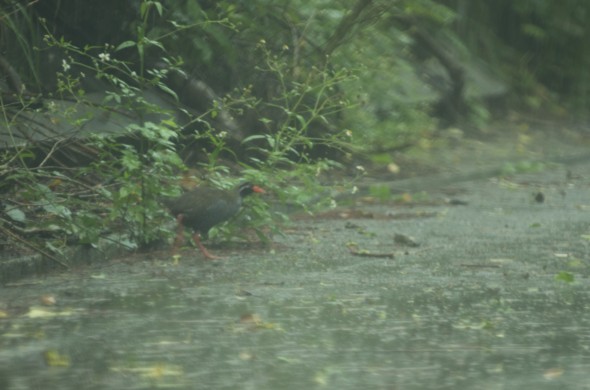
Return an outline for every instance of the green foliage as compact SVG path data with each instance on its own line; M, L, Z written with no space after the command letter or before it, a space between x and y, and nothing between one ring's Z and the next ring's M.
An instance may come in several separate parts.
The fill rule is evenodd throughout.
M173 141L176 137L176 126L171 119L164 123L156 124L148 121L140 125L132 124L127 127L129 136L140 139L140 147L124 144L110 137L95 137L92 143L100 152L99 158L87 168L87 173L102 176L104 181L111 181L117 184L113 189L105 189L103 193L112 205L106 219L107 223L115 225L120 224L131 241L141 245L145 245L166 235L167 230L158 222L165 219L167 215L158 202L159 197L172 195L176 193L168 187L178 171L183 169L182 161L176 152Z
M185 168L176 150L175 142L179 129L173 114L146 100L144 90L149 86L159 88L174 96L164 82L165 73L155 70L146 72L144 76L135 72L128 63L116 59L112 45L78 47L62 39L57 39L47 32L45 39L47 46L61 48L68 55L63 63L63 71L58 74L58 91L61 96L77 100L63 114L65 118L71 118L72 125L79 127L91 120L93 113L84 107L96 106L96 102L88 100L81 82L88 74L94 74L97 79L105 81L111 86L101 105L106 113L114 107L120 111L133 113L139 118L159 118L155 120L132 121L124 127L126 134L111 135L107 132L91 135L84 148L94 151L95 155L89 165L49 171L40 166L33 170L23 159L24 149L14 156L7 155L1 163L8 167L4 183L15 186L12 194L22 206L8 210L11 219L37 231L55 236L54 240L45 239L45 246L58 252L70 242L77 242L96 246L101 236L131 247L142 246L171 234L162 222L170 218L158 202L159 197L178 193L172 185L177 173ZM146 44L140 28L137 45ZM146 7L151 5L157 10L161 9L156 2L145 2ZM31 217L40 213L39 219ZM79 112L89 113L80 117Z
M47 112L68 120L72 126L82 127L95 122L96 115L121 113L134 119L124 123L124 134L106 131L86 136L83 147L93 153L87 166L47 169L40 165L32 169L25 159L31 157L29 149L19 149L15 155L5 155L0 163L9 167L5 183L9 186L16 184L11 194L20 203L3 211L13 222L38 231L45 237L44 245L57 253L71 243L81 243L96 246L100 239L107 239L132 248L141 247L171 235L171 218L159 203L159 197L178 195L179 173L185 169L177 146L189 142L204 144L207 161L198 164L208 181L220 188L234 187L236 180L228 178L231 171L222 157L238 160L244 179L260 184L287 209L293 206L310 211L331 205L333 201L320 185L319 179L339 164L327 158L312 158L311 154L319 145L342 151L350 147L350 132L333 126L334 120L352 105L342 92L342 86L355 78L349 70L332 66L328 61L303 71L292 67L287 46L277 52L260 40L256 51L260 61L254 72L273 84L272 93L265 99L259 95L269 91L248 87L235 90L213 104L207 111L191 117L189 124L199 124L192 134L182 133L174 114L146 97L146 90L156 88L177 100L176 93L164 83L169 71L181 71L182 59L168 56L167 38L191 29L206 29L209 33L230 27L230 22L212 23L208 16L193 25L173 23L174 31L167 33L154 19L168 12L159 2L143 1L134 39L117 44L86 45L82 47L52 35L48 26L44 38L46 46L60 49L65 54L57 78L57 95L74 102L63 110L54 102L48 102ZM258 127L241 143L247 152L242 161L227 143L227 133L216 129L213 121L223 110L237 114L249 109L261 115ZM262 240L268 240L269 235L278 232L277 224L288 219L286 212L271 210L264 197L248 197L246 210L237 217L241 226L251 226ZM109 86L101 102L92 99L85 89L91 76ZM147 51L159 51L167 67L147 67ZM237 235L235 224L213 228L210 235ZM138 64L121 59L121 55L134 51ZM185 7L197 7L194 2L186 2ZM224 5L230 14L231 6Z
M428 100L434 96L425 95L424 86L416 74L415 66L408 51L413 42L411 36L396 26L395 17L423 17L430 20L439 17L428 11L433 9L431 1L411 2L390 3L381 6L379 15L358 32L358 37L339 48L332 56L333 62L355 70L356 78L343 86L344 95L355 98L354 103L345 113L346 124L352 131L354 143L366 151L385 151L411 144L433 133L436 128L436 121L428 114Z
M586 27L586 16L590 11L590 3L573 0L558 2L547 0L524 0L520 1L500 0L492 2L481 0L469 2L469 7L461 7L463 14L457 21L455 28L471 52L487 61L508 81L515 92L515 99L529 109L538 110L556 115L563 115L563 110L559 106L565 102L576 114L587 116L588 96L590 89L590 79L586 71L590 62L590 49L587 43L590 38L590 32Z
M222 103L224 107L242 106L261 114L259 132L245 138L242 143L248 153L248 158L240 163L244 179L262 185L277 201L281 207L272 211L262 197L249 197L247 213L243 213L238 217L241 223L211 229L211 237L223 232L227 236L239 236L236 225L253 227L263 241L267 241L266 234L279 233L277 222L288 221L286 211L300 208L309 212L327 207L334 202L319 181L324 174L340 166L338 162L325 158L318 159L310 156L314 149L320 146L343 150L351 146L349 131L327 131L323 133L313 133L314 126L318 124L326 125L333 118L352 105L337 92L342 85L355 78L347 69L338 70L312 67L304 78L293 77L284 49L280 54L273 53L262 40L257 48L263 61L256 71L273 80L275 85L273 96L268 100L254 97L248 89L234 96L227 96ZM209 179L219 187L230 188L236 184L232 180L229 184L222 175L227 171L217 157L227 148L223 137L211 127L205 133L199 133L198 137L208 137L215 148L209 153L209 161L203 165L210 173ZM215 112L216 106L210 111Z
M331 119L352 105L335 90L354 78L348 70L331 70L326 67L322 68L312 67L302 79L289 78L289 65L284 57L273 54L266 46L266 42L262 41L259 45L260 54L265 60L263 67L257 69L276 82L275 93L271 100L263 103L262 112L272 113L273 117L261 117L260 121L264 127L272 131L250 136L243 140L244 144L262 157L252 158L253 162L262 167L295 166L295 162L309 162L309 150L322 144L334 147L345 147L348 137L345 131L339 131L333 134L325 134L315 137L310 134L310 130L316 123L328 125Z
M427 105L418 101L414 103L408 101L408 97L402 92L412 88L406 81L403 75L408 75L409 65L399 58L393 63L386 59L373 56L380 48L365 47L363 55L368 56L367 65L359 70L358 80L345 87L347 95L358 96L357 104L346 111L346 118L349 126L354 136L355 144L364 145L364 149L368 151L375 150L380 151L387 150L413 143L433 133L436 128L436 122L428 115ZM413 92L409 91L410 97Z
M109 20L100 21L113 35L87 28L88 35L115 39L80 43L80 37L62 37L53 33L60 27L35 17L35 2L4 2L0 7L3 31L1 46L28 86L44 89L42 58L63 52L54 95L73 104L47 101L45 114L67 120L69 125L82 129L99 115L134 118L123 123L124 135L110 136L108 127L80 146L94 153L85 167L49 166L50 158L75 139L60 140L43 152L14 144L14 150L0 156L1 191L17 201L5 206L3 218L26 232L42 237L47 246L57 251L72 241L95 245L102 237L139 247L170 234L163 222L172 220L158 203L158 196L178 194L178 175L185 170L181 152L198 144L206 158L197 165L205 180L225 189L236 185L235 173L264 186L285 210L296 207L309 211L334 204L320 181L336 181L329 172L340 165L330 158L330 152L382 152L374 161L382 165L389 163L390 149L405 147L430 138L437 125L428 113L428 98L418 77L415 28L446 37L466 57L473 53L484 58L503 71L528 107L542 110L558 91L576 107L586 109L589 81L585 71L589 62L588 29L583 28L589 6L574 0L559 3L546 0L457 2L428 0L373 1L337 0L275 2L270 0L209 2L186 0L129 2L123 9L137 13L122 27ZM175 115L147 97L145 92L156 88L178 103L182 98L165 82L171 72L190 72L191 77L202 79L223 96L202 112L183 111L190 123L179 126ZM251 197L238 219L266 238L286 216L259 197ZM240 151L235 149L226 131L217 127L215 120L226 112L242 119L246 125ZM82 1L66 6L55 0L52 15L89 14L97 6ZM488 121L491 113L475 100L467 100L472 122L480 126ZM539 171L545 168L533 162L506 164L503 173ZM3 119L10 134L16 128L19 111L3 107ZM106 87L104 99L94 101L87 86L97 82ZM212 230L212 235L235 234L235 224ZM373 188L371 194L384 200L391 197L389 189Z
M10 42L2 45L2 55L12 60L13 64L18 65L19 77L23 80L40 87L42 83L39 66L39 58L35 49L40 43L38 39L38 25L35 19L27 9L28 5L23 2L3 2L0 5L0 24L2 27L2 34L0 42Z

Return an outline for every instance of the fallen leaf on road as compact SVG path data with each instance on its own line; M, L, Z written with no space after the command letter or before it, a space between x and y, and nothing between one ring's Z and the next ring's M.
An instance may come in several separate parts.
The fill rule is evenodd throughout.
M348 244L347 247L352 255L363 257L385 258L389 258L391 259L395 258L395 257L394 253L379 253L371 252L367 250L363 249L358 249L358 246L354 244Z
M29 312L23 316L33 319L40 318L51 318L59 316L69 316L73 314L73 311L69 310L58 311L54 310L50 310L42 307L37 307L33 306L29 308Z
M42 304L47 306L51 306L56 304L56 300L54 295L49 294L45 294L40 297L40 300Z
M248 313L243 315L240 317L239 324L244 326L245 329L250 331L255 330L261 329L282 330L281 327L274 323L268 322L264 322L259 315L255 314Z
M548 380L551 380L556 379L562 376L564 372L565 371L561 368L550 368L544 372L543 377Z
M70 367L70 359L68 355L62 354L55 350L49 350L44 352L44 356L46 364L51 367Z

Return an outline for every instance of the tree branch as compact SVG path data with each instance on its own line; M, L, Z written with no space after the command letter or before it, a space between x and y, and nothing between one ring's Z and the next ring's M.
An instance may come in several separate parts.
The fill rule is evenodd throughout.
M351 11L343 17L335 31L326 42L325 47L323 51L325 56L328 56L332 54L334 50L346 40L355 25L358 21L363 11L371 4L373 0L358 0L358 1Z

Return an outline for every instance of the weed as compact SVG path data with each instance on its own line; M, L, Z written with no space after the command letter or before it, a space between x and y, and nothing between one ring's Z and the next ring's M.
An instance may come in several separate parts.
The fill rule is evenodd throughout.
M232 171L222 156L236 160L244 179L261 184L281 204L310 210L333 203L329 193L319 184L322 177L339 164L326 158L312 158L311 153L318 145L343 150L350 146L350 131L334 130L330 120L352 105L338 92L341 85L354 77L347 69L313 68L302 78L291 75L286 59L273 53L263 44L258 46L263 60L257 71L274 80L277 89L270 99L257 98L249 87L214 101L210 108L199 114L183 113L189 116L188 124L177 124L176 113L146 97L149 89L157 89L178 100L176 93L165 83L170 70L181 72L182 59L169 57L162 42L148 36L148 19L163 15L160 2L144 1L141 7L140 20L136 38L119 44L78 47L63 39L54 37L46 26L45 43L64 52L62 68L57 74L57 100L48 100L44 111L37 113L57 127L69 126L80 131L68 136L58 136L56 141L35 143L39 148L18 146L1 157L3 181L0 190L11 198L4 205L5 225L59 253L72 243L96 246L103 238L131 248L142 247L171 236L170 226L165 223L173 220L159 202L159 198L180 194L180 174L186 170L179 148L187 142L206 143L206 161L198 164L206 180L218 187L229 188L237 182L228 176ZM247 153L239 156L227 141L227 133L217 130L212 120L223 111L251 110L261 114L260 129L250 129L242 144ZM285 209L273 209L261 198L249 199L247 211L237 216L242 224L252 227L263 241L278 230L278 224L288 219ZM105 95L98 100L83 87L91 76L107 85ZM145 59L146 48L161 51L166 68L148 68ZM138 65L118 59L120 51L137 49ZM20 120L4 110L4 118L9 130L17 129ZM212 229L212 236L220 234L236 235L235 226L222 226ZM62 155L66 157L65 163L57 158Z

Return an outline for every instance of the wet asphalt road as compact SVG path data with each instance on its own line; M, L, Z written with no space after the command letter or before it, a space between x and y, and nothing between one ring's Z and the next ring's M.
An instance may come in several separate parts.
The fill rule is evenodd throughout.
M137 389L150 388L221 389L590 389L590 173L588 163L505 179L478 179L429 189L427 202L408 204L368 204L359 200L323 218L294 221L272 248L213 249L227 259L214 262L204 261L189 247L177 265L163 252L79 267L67 273L25 279L0 288L0 389ZM414 247L394 239L395 234L410 237L419 245ZM452 206L446 200L449 195L468 204Z

